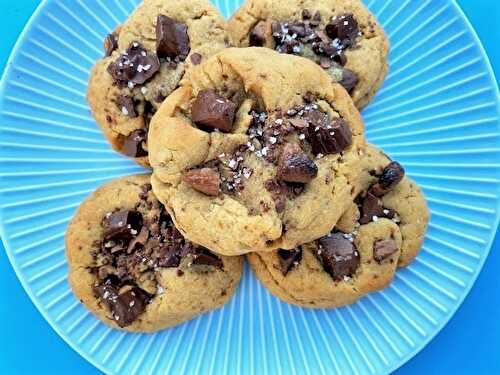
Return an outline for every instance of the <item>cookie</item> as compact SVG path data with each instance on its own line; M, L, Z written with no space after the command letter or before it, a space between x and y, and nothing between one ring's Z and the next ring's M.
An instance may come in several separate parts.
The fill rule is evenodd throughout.
M149 121L162 102L179 84L184 75L210 55L230 45L223 18L208 0L145 0L120 27L105 39L105 57L97 62L92 71L89 83L87 97L92 112L97 122L114 149L119 152L135 159L140 164L149 167L147 139Z
M150 124L150 160L154 171L152 182L154 192L166 206L178 228L187 238L223 255L236 255L254 251L269 251L279 248L292 248L326 234L338 220L353 198L354 186L365 146L363 122L352 101L340 85L332 83L327 74L316 64L300 57L286 56L265 48L231 48L219 52L203 64L163 103Z
M329 308L350 304L368 293L387 287L394 277L397 267L405 266L412 261L420 249L426 231L429 215L425 200L417 185L404 175L404 171L398 163L392 162L379 150L369 145L357 191L359 195L330 234L290 251L285 250L263 253L252 253L247 255L250 266L260 281L276 296L288 302L305 307L320 308Z
M311 59L323 68L335 82L342 84L352 97L357 107L361 109L369 103L382 84L388 69L387 59L389 44L387 37L375 18L359 0L247 0L245 4L234 14L228 23L228 30L237 46L243 47L252 46L261 46L273 49L281 53L298 55Z
M69 267L69 281L75 295L96 317L111 327L136 332L152 332L173 326L210 310L220 307L228 301L234 293L241 277L243 262L241 257L227 257L215 255L206 249L187 241L174 226L168 214L151 191L150 175L134 175L115 180L99 188L82 204L69 226L66 236L66 251Z

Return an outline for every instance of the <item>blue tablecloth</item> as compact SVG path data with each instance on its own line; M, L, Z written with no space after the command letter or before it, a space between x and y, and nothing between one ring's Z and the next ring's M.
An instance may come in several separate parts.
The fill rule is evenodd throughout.
M423 351L396 372L402 374L500 374L500 280L498 268L500 264L500 233L497 234L492 251L477 282L461 307L449 323L441 332ZM17 279L0 244L0 374L94 374L99 372L71 349L48 325L30 301ZM500 2L496 0L458 0L478 33L488 53L497 76L500 77ZM2 19L0 26L1 43L0 52L0 71L2 70L17 36L40 0L20 0L16 1L0 0L0 12Z

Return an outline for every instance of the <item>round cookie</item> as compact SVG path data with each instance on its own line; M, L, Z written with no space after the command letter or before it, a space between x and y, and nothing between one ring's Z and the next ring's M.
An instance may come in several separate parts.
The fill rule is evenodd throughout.
M365 146L363 122L347 93L338 84L334 84L318 65L300 57L286 56L264 48L229 48L215 55L199 67L162 105L150 123L150 161L154 171L152 182L154 193L166 206L178 228L187 238L220 254L235 255L256 251L269 251L279 248L292 248L328 233L353 199L354 187Z
M424 197L415 183L403 175L399 164L393 163L380 151L369 145L359 182L357 202L350 207L330 234L291 251L281 250L272 252L247 254L247 258L253 271L262 283L276 296L290 303L306 307L319 308L336 307L352 303L367 293L382 289L390 284L398 266L405 266L411 262L417 254L422 244L429 216ZM376 197L375 203L369 196L369 192Z
M99 188L82 204L69 226L66 236L66 251L69 267L69 282L77 298L98 318L111 327L136 332L154 332L180 323L210 310L221 307L234 294L242 273L243 261L241 257L230 257L218 256L205 249L186 240L175 228L164 208L151 192L150 175L134 175L115 180Z
M365 224L384 217L392 220L398 224L403 240L401 252L397 262L400 267L408 265L417 255L423 243L430 215L424 195L418 185L411 179L405 176L403 167L396 162L392 162L390 158L380 149L368 143L366 150L366 155L361 164L361 172L356 183L356 199L346 211L335 227L347 233L352 231L358 223ZM379 180L388 181L398 175L402 179L388 189L381 189Z
M341 83L351 95L357 107L361 109L369 103L382 84L388 69L387 59L389 44L387 37L375 18L359 0L247 0L245 4L234 14L228 23L228 30L237 46L243 47L252 46L262 46L276 50L282 53L299 55L313 60L325 70L335 82Z
M104 43L107 56L97 62L92 70L89 82L87 97L93 115L114 149L122 154L132 157L142 166L149 166L148 158L147 131L151 117L166 97L177 88L184 75L210 55L230 45L230 41L225 29L225 22L217 10L206 0L181 0L177 1L153 0L145 0L117 30L109 35Z

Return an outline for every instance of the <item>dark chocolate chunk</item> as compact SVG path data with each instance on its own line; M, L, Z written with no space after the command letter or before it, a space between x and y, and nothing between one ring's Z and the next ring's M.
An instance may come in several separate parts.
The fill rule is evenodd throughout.
M318 169L315 163L309 158L305 152L303 152L299 145L292 143L286 143L283 149L280 159L279 159L277 176L279 180L287 182L298 183L308 183L318 175Z
M219 172L211 168L203 168L199 169L195 169L187 171L184 175L183 180L192 187L196 190L207 195L212 196L218 196L220 189L220 177Z
M361 217L359 223L363 225L370 223L374 217L380 218L378 217L384 217L383 207L380 202L378 197L372 194L371 191L368 191L362 201L361 206Z
M354 89L358 82L359 81L357 76L352 70L345 68L344 68L342 72L342 78L339 82L339 84L343 86L347 92L351 94L352 90Z
M192 119L194 123L200 126L216 129L226 132L230 132L232 129L236 108L236 104L225 98L219 95L213 90L201 90L198 95L192 106L191 113Z
M328 36L332 39L339 39L344 46L348 47L353 45L358 35L359 31L358 24L352 13L348 13L337 17L330 22L330 23L326 25L325 30Z
M319 241L318 257L322 263L325 271L331 275L334 280L342 280L345 276L350 277L355 273L360 263L360 256L353 243L344 237L344 233L337 232L321 238Z
M271 33L270 26L269 28L269 23L265 21L259 21L254 27L251 31L249 35L249 45L252 46L260 47L265 45L266 41L267 35Z
M133 323L145 310L146 306L150 300L150 295L138 287L134 287L120 294L116 287L110 284L104 284L94 288L94 291L98 297L102 300L111 313L114 320L120 327L125 327Z
M305 20L309 20L311 17L311 12L307 9L303 9L302 12L302 18Z
M318 10L314 15L311 21L310 20L311 25L316 26L318 26L321 22L322 19L321 14Z
M352 144L352 134L349 125L342 119L335 119L329 124L325 126L323 121L320 125L311 124L308 129L308 139L311 145L314 155L321 154L326 155L340 153Z
M190 57L190 59L193 65L199 65L201 63L202 59L202 55L198 53L193 53Z
M190 49L190 43L186 24L176 22L176 21L169 17L164 15L159 15L157 18L156 32L157 44L157 53L159 57L167 57L173 59L177 57L182 61L188 56Z
M134 118L138 116L137 111L136 113L134 101L132 97L123 95L118 95L116 98L116 103L119 109L122 113L122 114L131 118Z
M160 63L156 54L150 54L137 42L132 42L126 51L108 66L107 70L118 85L125 86L129 84L133 85L137 84L139 85L143 84L153 77L160 70Z
M147 135L146 131L142 129L138 129L129 134L129 136L125 137L122 147L122 152L126 155L132 157L141 157L149 155L147 151L144 147L144 145L147 141Z
M105 57L107 57L111 56L114 51L118 48L118 35L116 32L112 32L112 33L107 35L104 41Z
M133 231L137 232L141 227L143 220L141 213L136 211L122 210L106 215L106 216L103 222L105 241L121 240L126 241L130 240L133 235Z
M320 66L324 69L329 69L332 65L333 63L331 59L327 57L321 57L320 60Z
M382 240L378 241L374 244L373 251L373 256L376 261L380 263L398 251L398 247L396 243L392 238L387 240Z
M392 190L403 179L405 175L405 171L403 167L398 162L394 161L385 167L382 173L379 177L377 183L372 186L371 190L373 194L380 197Z
M278 254L280 265L281 270L284 276L286 276L292 268L300 262L302 258L302 248L297 248L292 250L286 250L282 249L278 250Z
M197 248L192 252L193 258L192 264L196 265L200 265L211 266L221 269L223 268L223 264L222 260L218 256L211 252L207 249L203 248Z

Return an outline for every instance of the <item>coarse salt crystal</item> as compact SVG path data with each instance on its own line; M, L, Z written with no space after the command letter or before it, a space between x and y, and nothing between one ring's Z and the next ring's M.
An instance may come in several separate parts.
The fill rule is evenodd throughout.
M277 142L277 138L275 137L270 137L269 140L271 144L275 144Z
M142 87L141 89L141 93L144 95L146 95L148 91L149 90L145 87Z
M378 216L374 215L372 218L373 221L376 222L379 220Z
M300 134L299 137L300 140L304 140L305 138L305 134Z

